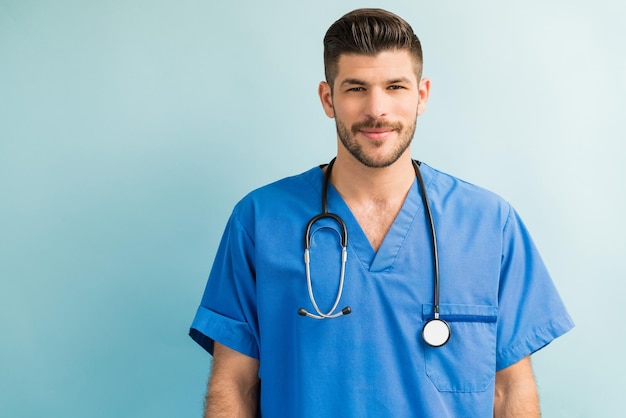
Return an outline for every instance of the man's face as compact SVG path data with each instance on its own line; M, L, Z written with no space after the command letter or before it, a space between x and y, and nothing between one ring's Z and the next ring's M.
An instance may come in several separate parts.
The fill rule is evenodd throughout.
M338 138L343 147L357 160L368 167L385 167L391 165L407 151L414 135L416 118L425 108L430 86L428 79L418 80L413 59L407 51L383 51L375 56L358 55L354 54L340 56L337 73L332 91L325 81L320 84L319 92L326 115L335 118Z

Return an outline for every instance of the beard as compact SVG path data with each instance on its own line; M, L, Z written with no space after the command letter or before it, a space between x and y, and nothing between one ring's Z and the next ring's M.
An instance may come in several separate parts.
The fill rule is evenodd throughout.
M370 168L382 168L390 166L398 160L409 147L414 136L416 125L415 121L410 125L405 127L401 122L390 122L383 120L369 120L353 124L350 129L342 122L336 118L336 130L342 144L357 161ZM397 141L390 153L384 155L378 156L368 154L360 143L356 140L356 136L361 129L369 129L394 129L398 134ZM384 145L384 141L372 142L375 147L379 148Z

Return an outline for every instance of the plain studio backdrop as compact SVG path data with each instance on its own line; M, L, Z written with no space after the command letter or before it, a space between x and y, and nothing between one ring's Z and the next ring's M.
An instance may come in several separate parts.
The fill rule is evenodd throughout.
M624 130L626 86L626 6L620 0L578 1L333 1L156 1L0 0L0 417L199 417L211 358L187 337L224 225L235 202L255 187L329 161L335 150L334 122L324 116L315 89L323 77L322 38L330 23L356 7L384 7L408 19L422 40L425 58L424 74L433 81L428 111L418 121L412 154L433 166L498 193L517 207L529 228L578 327L533 357L545 417L623 417L626 369L623 325L626 272Z

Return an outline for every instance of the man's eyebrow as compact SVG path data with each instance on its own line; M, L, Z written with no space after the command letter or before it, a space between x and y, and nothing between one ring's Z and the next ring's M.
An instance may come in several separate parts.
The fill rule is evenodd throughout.
M342 87L344 85L359 85L364 86L368 84L364 81L359 79L351 78L350 78L343 80L341 83Z
M354 78L347 78L341 82L341 86L349 85L353 85L366 86L369 84L366 81ZM411 80L406 77L400 77L396 78L390 79L386 82L387 85L400 83L411 84Z
M393 84L404 83L411 84L411 80L409 78L405 77L402 77L398 78L392 79L387 82L387 84Z

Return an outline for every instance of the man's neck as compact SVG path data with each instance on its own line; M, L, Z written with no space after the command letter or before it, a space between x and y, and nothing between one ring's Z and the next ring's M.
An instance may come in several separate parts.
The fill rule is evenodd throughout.
M404 199L415 179L415 174L408 149L397 161L388 167L380 168L371 168L364 165L349 155L343 155L339 153L333 167L330 180L333 185L339 192L345 200L357 204L374 201L392 202Z

